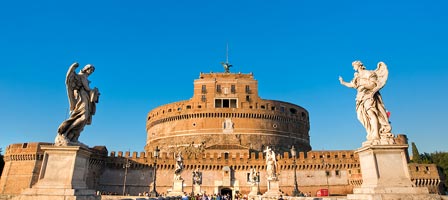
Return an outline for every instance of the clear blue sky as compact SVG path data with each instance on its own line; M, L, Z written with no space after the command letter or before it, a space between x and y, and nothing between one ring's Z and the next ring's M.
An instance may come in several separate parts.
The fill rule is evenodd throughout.
M19 1L0 1L0 147L4 150L10 143L33 142L53 142L59 125L67 116L68 104L65 87L65 74L71 63L76 61L83 65L90 63L96 65L96 72L90 76L91 85L100 88L101 96L92 125L86 127L79 140L91 146L105 144L110 151L142 151L146 141L145 120L147 112L160 105L192 98L193 80L198 78L200 72L223 72L220 62L225 61L226 42L230 48L230 61L234 66L230 71L246 73L253 72L259 83L259 95L263 98L290 102L304 107L309 111L311 124L311 144L314 150L338 150L358 148L365 139L365 130L355 117L355 90L340 86L338 75L349 81L353 77L352 60L362 60L368 69L375 69L377 62L384 61L389 67L389 79L382 92L386 108L392 112L391 120L394 134L407 134L410 142L415 142L421 152L448 151L447 117L448 55L448 26L447 1L259 1L205 1Z

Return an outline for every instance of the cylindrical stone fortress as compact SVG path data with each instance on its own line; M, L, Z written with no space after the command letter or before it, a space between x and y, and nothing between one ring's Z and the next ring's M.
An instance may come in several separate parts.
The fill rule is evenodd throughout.
M151 153L157 145L162 151L176 151L180 148L192 147L207 149L218 149L225 146L225 149L246 149L252 151L261 151L265 146L269 146L279 151L288 151L293 144L298 151L307 151L311 150L309 138L309 114L303 107L286 102L261 99L258 95L258 88L257 83L252 74L230 73L201 73L199 79L194 81L194 94L191 99L168 104L158 107L148 113L146 126L147 134L146 151Z

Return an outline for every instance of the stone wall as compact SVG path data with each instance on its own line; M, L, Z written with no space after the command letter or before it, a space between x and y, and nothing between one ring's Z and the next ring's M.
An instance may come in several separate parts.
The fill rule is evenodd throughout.
M277 156L278 170L281 190L286 194L291 194L294 188L294 167L295 165L299 191L315 193L318 189L329 188L330 194L345 194L352 193L353 187L362 184L362 174L360 174L358 156L351 150L345 151L321 151L299 152L294 164L294 159L287 152ZM202 180L201 191L211 194L225 188L248 194L251 184L247 182L247 175L252 168L261 173L259 185L261 192L265 192L267 188L265 159L262 153L242 153L236 150L229 153L211 153L195 154L184 158L184 169L181 175L184 180L184 191L190 193L192 189L192 171L198 169L202 174ZM89 162L89 175L87 179L88 185L96 190L123 194L124 178L126 168L122 168L126 162L131 162L126 177L126 192L132 195L151 190L154 181L153 170L155 160L152 153L111 152L109 156L104 156L105 148L93 155ZM42 153L39 146L46 143L11 144L7 150L5 156L6 165L0 181L1 194L18 194L23 188L29 188L36 183L40 169ZM441 178L436 166L432 164L408 164L411 178L417 187L428 187L432 193L439 193L437 187L440 186ZM164 152L157 160L157 192L166 194L173 186L173 177L175 165L174 154ZM230 171L230 177L226 173L226 169Z
M48 145L48 143L22 143L18 144L13 144L8 146L4 156L5 164L0 181L0 194L18 194L25 188L29 188L37 182L42 162L43 156L43 152L40 148L40 145Z

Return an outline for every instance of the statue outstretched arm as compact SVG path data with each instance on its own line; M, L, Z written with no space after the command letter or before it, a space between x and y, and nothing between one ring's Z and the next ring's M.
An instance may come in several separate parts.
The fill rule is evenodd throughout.
M355 88L356 87L354 83L352 82L354 81L349 82L345 82L341 76L339 76L339 80L341 84L347 87L351 88Z

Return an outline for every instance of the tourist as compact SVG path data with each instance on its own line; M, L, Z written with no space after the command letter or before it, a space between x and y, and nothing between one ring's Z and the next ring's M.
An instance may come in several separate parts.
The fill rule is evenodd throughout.
M181 200L188 200L188 197L186 192L184 192L183 197L182 195Z

